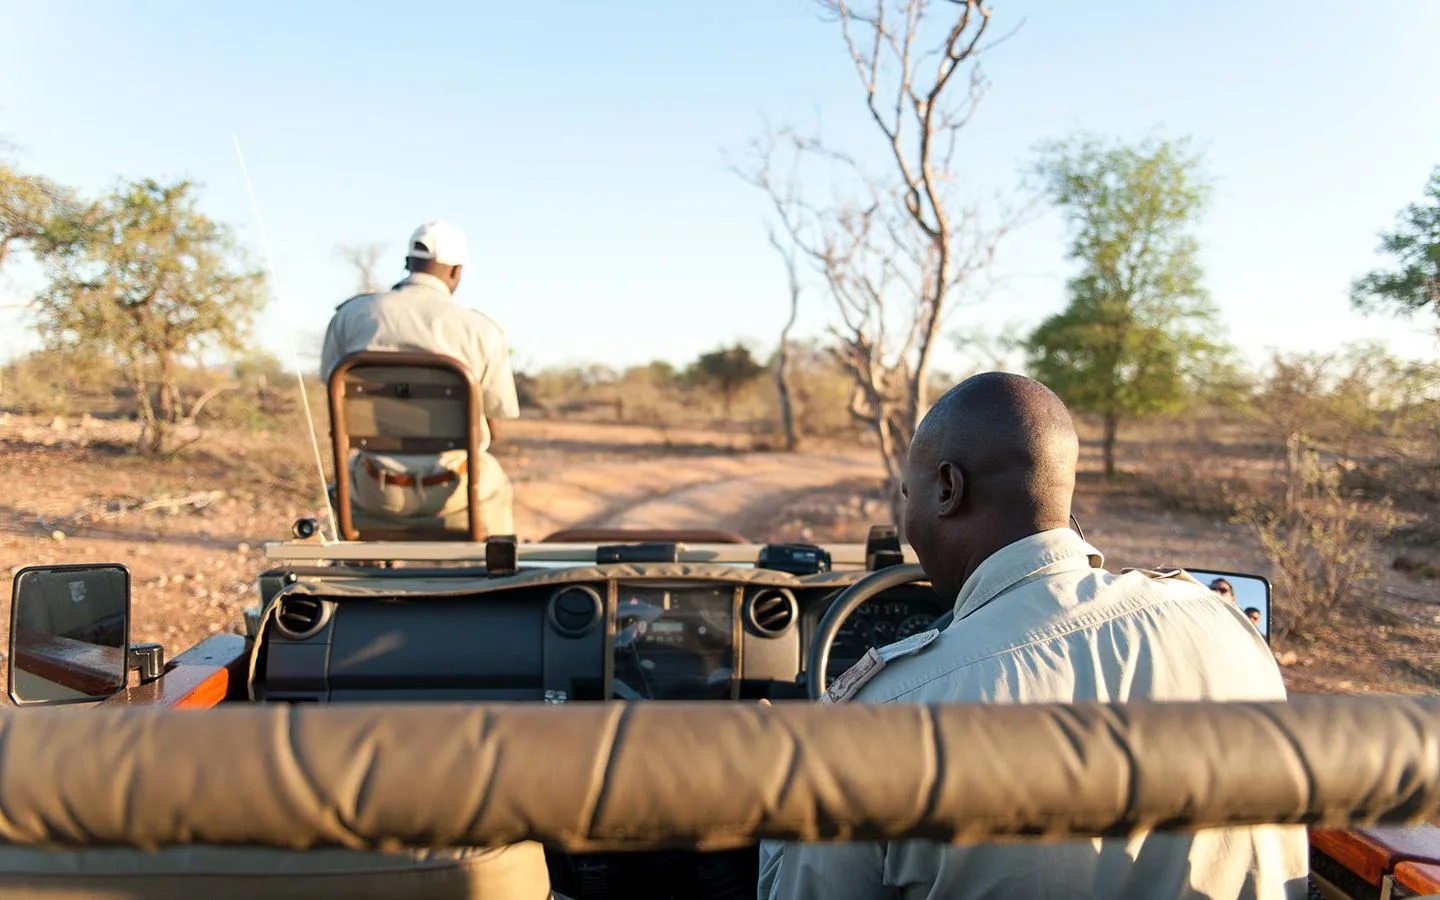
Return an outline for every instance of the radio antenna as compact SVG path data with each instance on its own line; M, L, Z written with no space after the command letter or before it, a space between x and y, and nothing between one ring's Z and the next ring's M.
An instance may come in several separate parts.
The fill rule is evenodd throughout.
M328 498L321 450L301 366L293 328L288 331L291 362L296 378L304 415L308 430L327 521L330 527L329 538L322 532L322 542L338 541L338 528L334 509ZM260 208L255 194L237 135L232 135L238 160L259 230L261 241L276 299L283 306L279 279Z

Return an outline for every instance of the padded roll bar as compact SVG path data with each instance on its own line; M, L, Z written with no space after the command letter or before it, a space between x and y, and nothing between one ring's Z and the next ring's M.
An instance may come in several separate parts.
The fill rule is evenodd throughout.
M0 712L0 842L52 846L219 844L374 847L505 844L531 838L570 851L674 847L729 848L767 837L822 841L919 837L960 843L1015 836L1050 838L1263 823L1336 825L1440 823L1440 699L1307 696L1285 704L1166 704L981 706L680 704L223 706L209 711L59 708Z

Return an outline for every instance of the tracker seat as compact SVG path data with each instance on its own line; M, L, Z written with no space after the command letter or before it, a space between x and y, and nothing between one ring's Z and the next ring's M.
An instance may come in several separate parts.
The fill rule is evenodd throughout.
M479 394L472 376L462 362L447 356L420 352L367 350L348 354L338 362L328 380L327 391L335 474L334 501L342 541L482 541L487 537L479 513L480 453L479 449L480 419ZM385 453L430 455L455 450L465 450L468 497L463 512L445 517L398 519L369 512L353 504L350 476L350 455L361 450Z

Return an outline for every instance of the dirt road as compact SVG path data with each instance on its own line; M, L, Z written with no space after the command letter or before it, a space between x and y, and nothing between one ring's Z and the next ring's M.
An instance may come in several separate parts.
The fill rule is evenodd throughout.
M872 455L758 453L671 459L662 464L647 460L587 465L531 474L517 480L515 508L517 531L536 539L556 530L579 525L624 528L714 528L732 530L759 541L778 535L785 510L800 500L819 495L852 493L857 486L878 483L881 472Z

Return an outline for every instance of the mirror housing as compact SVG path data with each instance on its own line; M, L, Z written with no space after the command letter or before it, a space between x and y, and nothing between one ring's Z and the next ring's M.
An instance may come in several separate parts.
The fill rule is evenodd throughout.
M1271 618L1271 585L1267 579L1258 575L1207 569L1194 569L1186 568L1186 572L1216 592L1220 598L1237 606L1255 626L1265 640L1269 643Z
M101 701L125 689L130 665L130 572L121 563L25 567L15 574L13 582L8 665L9 696L16 705L47 705ZM164 665L152 649L145 657L145 673L157 677Z

